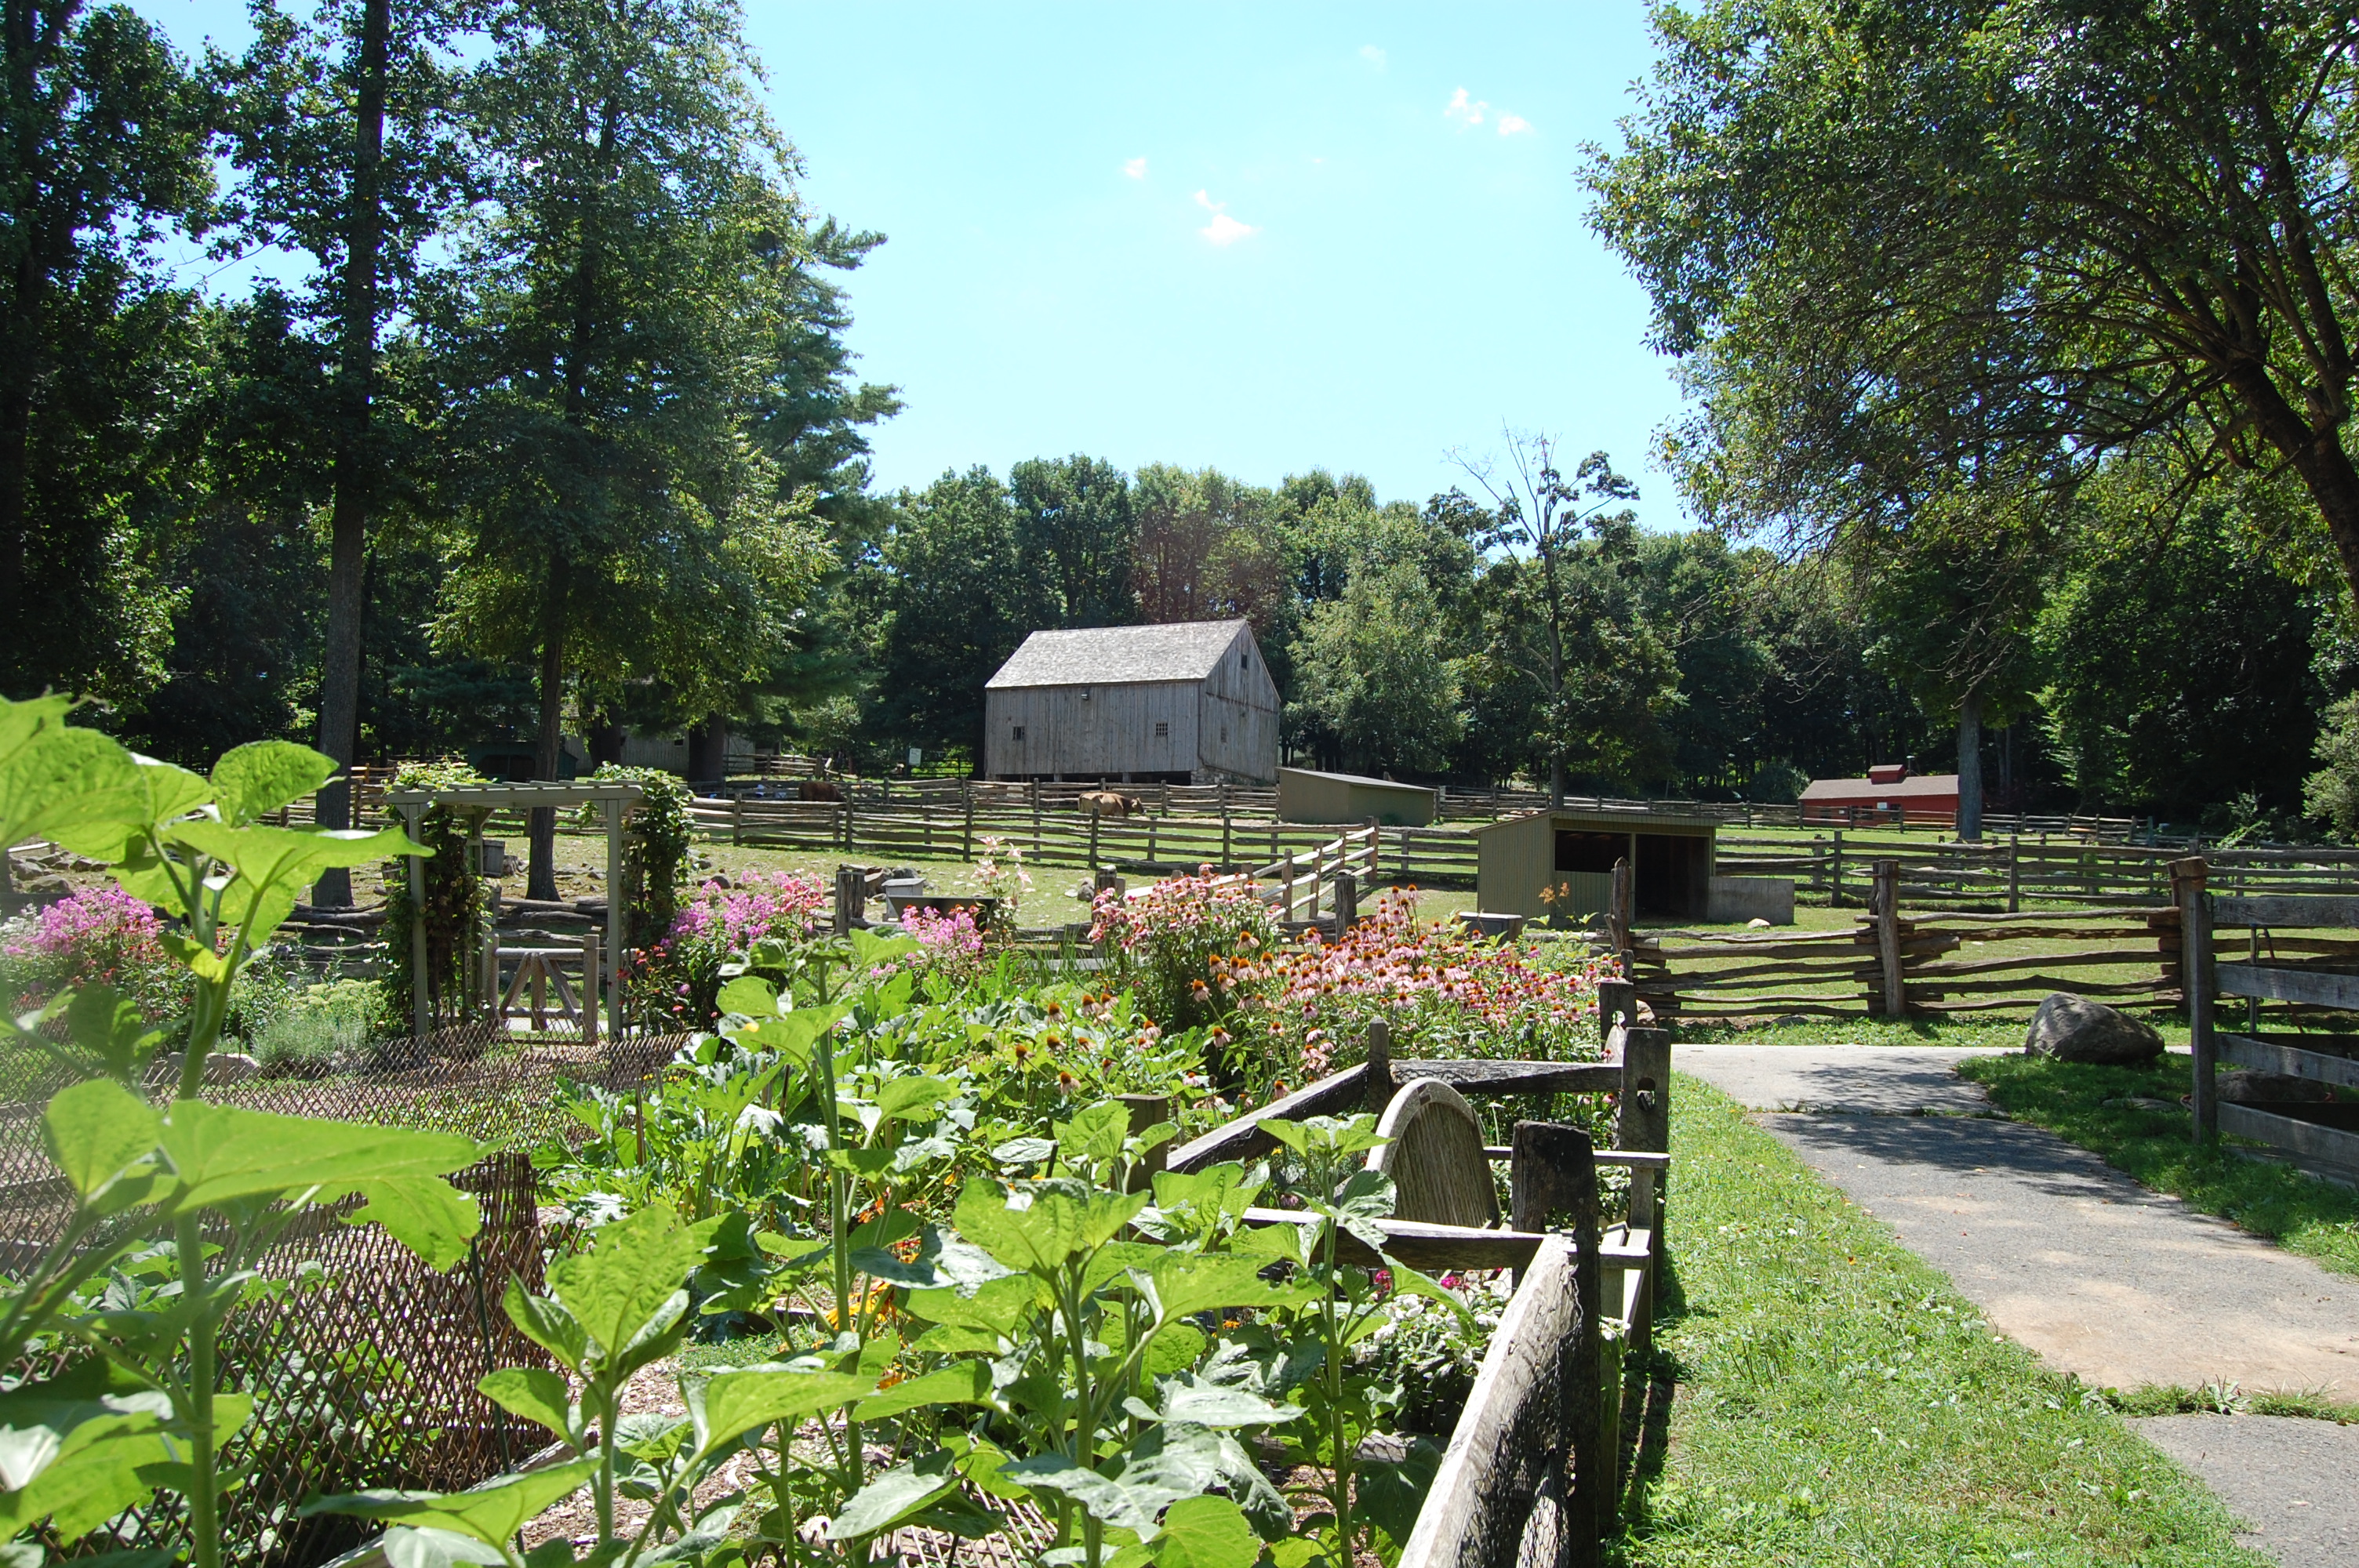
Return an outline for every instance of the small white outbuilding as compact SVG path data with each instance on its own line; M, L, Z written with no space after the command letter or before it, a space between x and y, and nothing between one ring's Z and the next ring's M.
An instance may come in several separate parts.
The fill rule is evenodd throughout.
M984 775L992 779L1149 783L1275 783L1279 755L1279 697L1246 619L1033 633L986 685Z

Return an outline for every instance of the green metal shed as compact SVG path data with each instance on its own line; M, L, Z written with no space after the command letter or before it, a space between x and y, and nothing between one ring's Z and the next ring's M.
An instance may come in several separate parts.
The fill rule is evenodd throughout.
M1635 914L1640 918L1707 919L1711 903L1718 822L1712 818L1647 812L1564 808L1539 810L1478 827L1478 908L1486 912L1544 917L1556 914L1576 922L1605 911L1611 900L1612 872L1616 860L1627 858L1633 866Z
M1430 825L1439 814L1439 790L1367 776L1282 767L1278 771L1278 816L1284 821L1317 824L1356 824L1373 819L1385 826L1418 827Z

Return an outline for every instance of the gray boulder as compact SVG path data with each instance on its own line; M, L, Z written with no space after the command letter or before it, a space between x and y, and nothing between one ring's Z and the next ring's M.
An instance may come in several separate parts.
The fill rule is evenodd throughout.
M2048 996L2039 1006L2027 1033L2026 1054L2049 1056L2061 1061L2100 1065L2132 1065L2152 1060L2164 1053L2164 1042L2151 1026L2103 1003L2060 991Z
M2223 1101L2241 1104L2265 1104L2274 1102L2332 1102L2336 1097L2326 1084L2300 1076L2238 1067L2220 1073L2215 1080L2217 1098Z

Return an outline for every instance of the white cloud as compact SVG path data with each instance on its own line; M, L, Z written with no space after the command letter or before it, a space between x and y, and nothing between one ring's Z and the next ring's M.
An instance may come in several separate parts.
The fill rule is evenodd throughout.
M1212 215L1209 223L1197 232L1211 243L1225 247L1259 232L1256 226L1246 224L1228 215L1224 210L1227 203L1212 201L1206 189L1200 189L1194 194L1194 200Z
M1379 70L1386 69L1387 62L1387 55L1385 49L1373 44L1362 45L1358 52L1360 56Z
M1125 161L1122 167L1123 173L1128 178L1135 179L1145 179L1147 170L1147 158L1143 156Z
M1503 136L1533 134L1534 128L1530 122L1520 115L1506 111L1495 111L1487 101L1473 99L1466 89L1461 87L1456 90L1443 112L1445 119L1458 123L1462 129L1479 126L1489 121L1495 124L1497 134Z

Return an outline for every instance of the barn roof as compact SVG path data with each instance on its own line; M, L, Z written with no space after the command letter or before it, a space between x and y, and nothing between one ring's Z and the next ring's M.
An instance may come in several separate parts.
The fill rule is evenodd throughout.
M987 689L1200 680L1209 677L1246 622L1241 618L1223 621L1033 632L986 685Z
M1952 798L1960 793L1958 774L1917 774L1891 784L1876 784L1865 779L1813 780L1799 796L1802 803L1813 804L1830 801L1854 802L1882 799Z

